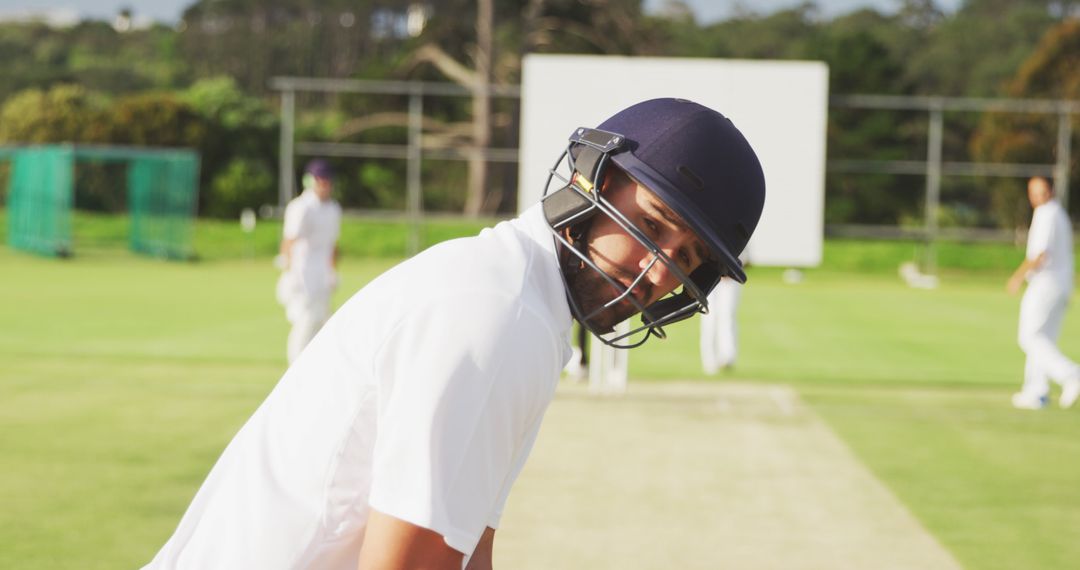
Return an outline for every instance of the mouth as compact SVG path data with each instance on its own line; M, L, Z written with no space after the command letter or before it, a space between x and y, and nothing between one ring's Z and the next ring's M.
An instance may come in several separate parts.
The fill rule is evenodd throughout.
M626 306L638 310L638 307L647 307L650 296L648 285L640 282L635 286L633 280L620 277L617 280L621 286L621 290L613 288L616 292L618 297L622 297L615 306Z

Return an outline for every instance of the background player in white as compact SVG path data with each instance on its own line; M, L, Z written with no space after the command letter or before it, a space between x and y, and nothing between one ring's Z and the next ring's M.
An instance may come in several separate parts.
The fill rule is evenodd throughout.
M1061 325L1073 287L1074 274L1071 224L1065 210L1055 198L1051 184L1046 178L1036 177L1028 181L1028 197L1034 211L1029 232L1025 259L1007 282L1007 290L1016 295L1026 278L1028 285L1021 302L1018 337L1019 344L1026 355L1023 388L1011 398L1015 407L1026 409L1037 409L1045 406L1050 388L1048 377L1063 386L1059 404L1066 408L1072 406L1080 394L1080 368L1056 347Z
M323 325L330 314L330 301L337 284L336 264L338 255L336 243L340 233L341 207L332 197L333 175L330 165L325 160L315 159L308 163L302 180L303 190L300 195L290 201L285 210L279 263L283 271L277 283L277 299L285 308L286 316L292 327L287 340L287 360L292 363Z
M323 569L490 569L493 541L506 498L529 453L570 351L572 317L612 345L631 346L663 334L662 326L700 313L708 292L723 275L746 279L737 258L757 225L764 202L764 176L754 150L730 121L711 109L684 100L656 99L625 108L596 129L578 128L559 162L569 164L564 174L554 168L543 203L474 237L438 244L385 273L354 295L327 323L229 445L190 504L176 531L148 567L156 569L316 568ZM643 322L628 336L610 334L616 326L639 312Z
M710 375L715 374L720 370L734 367L737 357L737 311L741 293L742 284L730 278L723 278L708 296L709 312L701 317L700 336L700 349L703 371Z

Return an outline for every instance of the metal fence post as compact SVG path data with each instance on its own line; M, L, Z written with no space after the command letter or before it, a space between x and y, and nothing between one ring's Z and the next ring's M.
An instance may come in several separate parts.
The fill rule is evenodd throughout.
M419 252L422 215L422 190L421 175L422 141L423 97L422 85L413 84L409 97L408 134L407 165L407 196L406 205L409 222L407 245L407 255L411 256Z
M294 195L294 129L295 91L286 89L282 92L281 105L281 122L279 146L279 207L283 210Z
M932 274L936 271L936 263L935 244L938 234L938 214L940 202L940 187L942 172L943 105L941 99L936 99L931 104L928 137L926 183L925 226L927 247L925 259L925 273Z
M1054 189L1063 207L1068 208L1069 161L1071 154L1071 142L1072 132L1070 119L1071 115L1063 104L1058 114L1058 125L1057 158L1054 170Z

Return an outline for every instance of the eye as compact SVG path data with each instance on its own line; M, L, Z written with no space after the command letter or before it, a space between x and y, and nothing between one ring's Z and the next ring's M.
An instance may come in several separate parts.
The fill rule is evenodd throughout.
M657 230L657 226L656 222L651 219L646 217L647 218L643 218L643 223L650 234L655 234Z
M678 253L678 258L684 269L689 269L692 265L692 259L685 249L680 249Z

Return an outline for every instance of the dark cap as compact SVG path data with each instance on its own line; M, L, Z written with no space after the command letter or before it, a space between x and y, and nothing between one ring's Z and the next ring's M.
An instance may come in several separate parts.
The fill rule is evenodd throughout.
M760 161L746 139L731 121L715 110L687 100L665 98L645 101L624 109L599 125L599 129L622 135L627 139L625 149L612 155L611 159L634 178L652 191L683 219L706 244L725 268L724 273L741 282L745 281L745 274L738 260L760 219L765 199L765 180Z
M313 159L306 164L305 173L321 178L329 180L332 180L334 175L333 170L329 162L323 159Z

